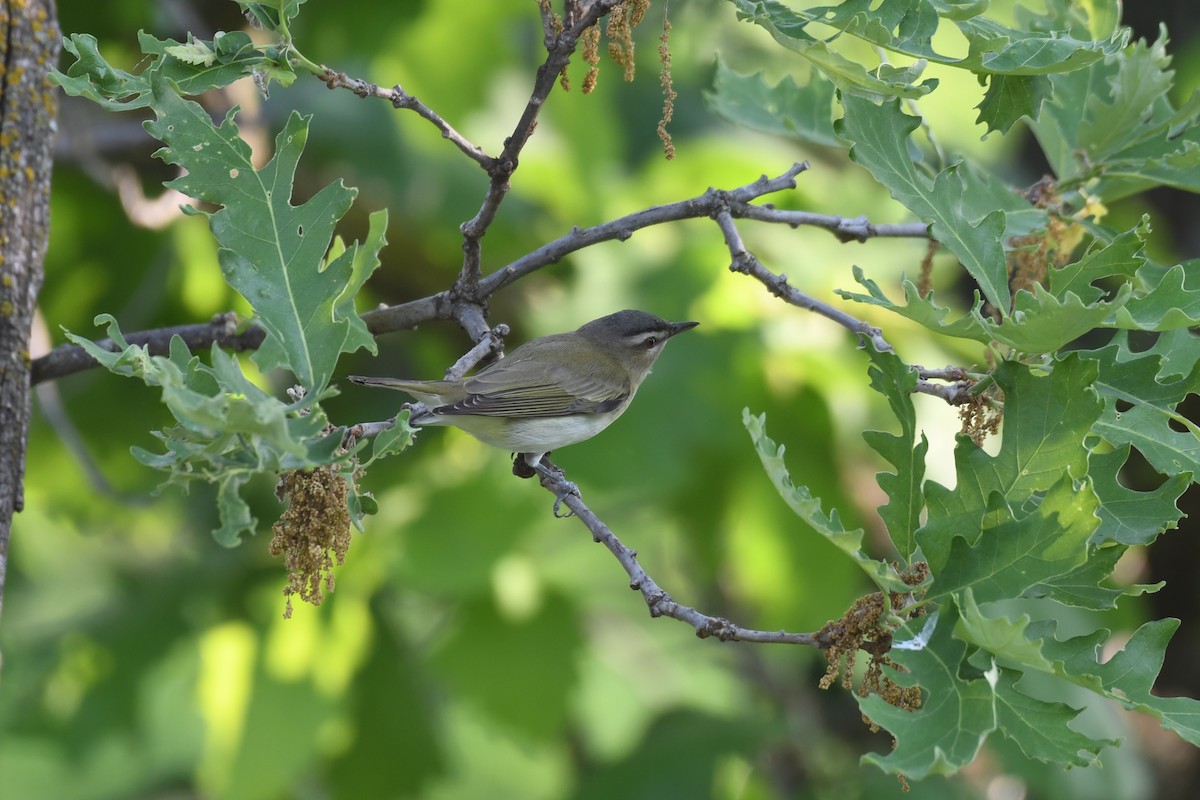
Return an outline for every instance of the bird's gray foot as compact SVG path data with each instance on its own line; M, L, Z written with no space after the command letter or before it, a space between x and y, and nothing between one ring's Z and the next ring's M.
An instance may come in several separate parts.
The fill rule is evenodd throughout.
M542 485L555 490L556 498L553 508L553 513L556 518L563 518L572 516L574 512L568 510L567 514L561 514L560 509L566 498L572 495L581 497L578 486L573 482L566 480L564 471L555 465L547 458L543 457L536 465L530 468L539 474Z

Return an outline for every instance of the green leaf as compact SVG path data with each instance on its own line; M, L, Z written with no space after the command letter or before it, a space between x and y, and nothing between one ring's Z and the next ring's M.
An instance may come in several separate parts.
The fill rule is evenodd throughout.
M1200 474L1200 430L1189 420L1187 433L1172 430L1168 422L1175 417L1148 405L1136 405L1126 411L1118 411L1115 403L1110 399L1106 404L1104 415L1094 426L1094 431L1115 446L1130 444L1137 448L1154 468L1169 475L1183 473Z
M959 668L968 652L966 644L952 635L958 618L951 604L935 614L909 622L894 635L895 645L889 655L904 672L888 669L889 677L902 685L921 684L923 705L913 712L891 706L876 694L859 699L859 706L866 716L889 731L895 739L895 747L886 755L871 753L861 759L889 772L901 774L914 781L932 774L950 775L973 760L986 738L998 725L995 688L998 672L994 666L980 678L965 678ZM915 629L924 626L928 626L919 637Z
M97 38L89 34L71 34L63 40L64 51L75 58L66 73L51 69L51 80L61 86L68 95L86 97L111 110L143 107L148 104L148 100L142 102L142 98L149 95L148 85L136 75L113 67L100 55Z
M842 93L865 97L874 101L895 97L914 99L929 93L937 86L937 80L928 80L916 84L925 63L918 61L907 69L899 71L869 70L856 59L848 57L830 47L827 42L813 37L803 30L806 21L781 4L773 1L731 0L738 9L738 18L752 21L767 30L779 44L795 52L824 74Z
M1049 375L1036 376L1027 366L1005 361L993 374L1005 397L1003 438L999 452L993 457L961 435L955 450L957 486L952 490L932 481L925 484L929 518L916 537L935 576L939 576L948 561L954 539L961 536L966 545L975 545L990 510L995 510L993 494L997 494L1014 513L1033 510L1025 507L1033 496L1048 491L1066 475L1083 477L1086 473L1088 453L1085 439L1104 408L1093 387L1097 372L1096 364L1070 354L1054 364Z
M1052 84L1047 77L1039 75L1015 75L991 74L988 79L988 87L983 99L977 107L979 111L977 122L987 125L988 132L997 131L1004 135L1022 117L1036 119L1042 104L1052 93Z
M1189 262L1171 267L1166 273L1149 284L1153 287L1150 291L1130 299L1124 306L1117 309L1110 324L1116 327L1149 331L1157 331L1193 327L1200 323L1200 262Z
M1046 763L1084 767L1098 764L1100 749L1120 744L1117 739L1094 739L1069 726L1082 712L1062 703L1039 700L1029 696L1016 687L1022 673L1002 669L996 685L996 704L999 730L1029 758Z
M241 487L251 478L250 472L242 471L226 471L217 483L218 487L217 503L221 524L213 533L217 542L226 547L234 547L240 545L242 532L253 533L257 527L257 520L251 513L249 506L240 494Z
M1050 291L1057 299L1063 299L1072 294L1089 304L1101 299L1106 293L1094 285L1095 281L1107 278L1118 277L1126 281L1132 279L1145 262L1143 251L1145 241L1150 231L1148 215L1143 217L1137 226L1116 236L1112 241L1102 247L1090 251L1077 261L1059 268L1051 269L1047 277Z
M710 110L729 121L765 133L796 138L807 143L836 148L843 146L834 134L832 121L834 85L814 70L807 84L799 86L788 76L772 86L767 84L762 71L748 76L739 75L718 58L713 90L704 94L705 101Z
M386 235L389 220L387 208L369 213L367 235L361 244L352 248L350 275L346 281L334 307L334 318L346 320L349 325L344 346L346 353L362 348L373 354L377 353L377 346L374 337L359 317L355 304L358 295L368 279L380 265L379 254L387 244Z
M1145 404L1185 425L1186 418L1176 415L1174 408L1189 395L1200 390L1200 363L1188 363L1188 375L1171 374L1165 365L1166 353L1174 342L1194 338L1184 331L1181 336L1170 337L1163 335L1154 349L1135 354L1130 347L1128 335L1120 331L1108 346L1088 351L1079 351L1080 356L1096 363L1099 370L1097 387L1105 396L1133 404Z
M184 45L174 45L163 48L166 53L190 65L211 66L216 59L216 54L208 44L202 41L196 40L189 35L189 41Z
M259 438L268 441L282 452L300 457L308 453L306 443L294 437L295 423L302 422L304 428L313 427L312 423L300 420L292 407L271 397L242 374L234 358L218 349L213 350L214 367L204 367L177 336L172 342L170 357L150 356L146 347L127 345L111 315L104 314L96 317L96 324L108 326L108 334L120 350L116 352L105 351L89 339L67 332L67 338L85 349L103 365L116 374L139 377L148 385L161 387L164 402L178 421L195 433L231 433Z
M1191 191L1200 191L1200 132L1195 123L1200 119L1200 93L1196 93L1178 110L1169 99L1174 77L1165 48L1165 31L1152 46L1141 42L1075 72L1053 76L1054 97L1045 103L1042 117L1031 125L1060 182L1073 183L1095 178L1088 192L1108 203L1160 183Z
M1128 39L1127 31L1117 30L1107 37L1095 40L1079 39L1067 32L1040 30L1031 26L1025 29L1011 28L981 15L989 5L983 0L962 3L951 0L844 0L836 5L794 10L775 0L731 0L738 9L738 19L748 19L770 31L781 44L798 50L819 40L806 30L811 22L864 40L872 45L915 58L985 74L1040 75L1077 70L1120 50ZM933 45L940 19L951 20L968 43L967 56L957 57L938 52Z
M934 600L969 589L979 603L1018 597L1035 585L1069 573L1084 563L1088 554L1088 542L1100 521L1096 515L1098 500L1086 481L1077 484L1067 473L1050 488L1034 512L1018 518L998 490L989 496L988 508L979 531L953 538L945 565L937 573L926 598Z
M976 292L976 304L970 312L950 322L946 321L952 310L937 304L934 291L922 298L916 285L907 279L901 281L906 305L898 305L891 300L876 282L866 277L861 268L856 266L851 269L854 277L869 293L865 295L843 290L836 290L839 295L847 299L884 308L916 322L937 333L955 338L969 339L986 345L992 341L990 321L981 314L982 301Z
M902 112L897 99L878 107L863 99L847 95L841 97L846 114L834 124L836 133L851 143L850 157L869 170L876 180L885 185L893 197L930 225L931 235L953 252L978 284L986 299L1004 314L1009 308L1008 272L1002 242L1005 237L1006 218L1003 206L978 217L963 208L967 198L967 185L957 164L945 169L931 181L918 171L906 146L907 139L920 123L918 119ZM1006 207L1019 207L1023 202L1014 194Z
M409 410L403 410L396 416L394 426L379 433L373 438L371 455L365 466L380 458L400 453L410 445L415 436L415 430L409 423Z
M1106 397L1103 417L1096 423L1095 432L1116 446L1131 445L1137 447L1156 469L1172 477L1181 473L1200 474L1200 428L1177 410L1178 404L1200 388L1200 362L1187 363L1172 355L1176 349L1190 358L1196 351L1193 336L1186 330L1162 333L1152 350L1134 354L1130 349L1127 333L1119 332L1108 346L1091 351L1082 351L1080 355L1096 363L1099 369L1097 387ZM1185 363L1189 374L1182 375L1177 372ZM1119 403L1129 406L1125 411Z
M248 35L242 32L219 33L213 42L190 38L188 43L160 39L139 31L139 46L152 59L149 67L137 74L112 67L100 54L97 39L89 34L73 34L64 40L64 49L76 59L65 73L53 69L50 77L70 95L85 97L112 111L128 111L150 106L153 102L153 83L166 80L184 95L198 95L210 89L226 86L243 77L262 69L290 71L291 67L285 62L276 62L254 47Z
M1086 562L1065 575L1058 576L1029 588L1025 593L1026 598L1051 598L1057 603L1083 609L1101 610L1114 609L1121 596L1139 594L1139 589L1127 588L1113 588L1103 585L1113 572L1119 559L1128 548L1122 545L1111 545L1103 547L1093 547Z
M793 485L783 460L784 447L776 445L765 433L765 415L752 416L747 408L743 410L743 420L765 469L780 495L794 512L817 532L825 537L849 556L883 592L911 592L913 587L904 582L890 563L869 558L862 550L863 529L845 530L835 509L827 517L822 510L820 500L813 497L806 487Z
M260 2L256 0L236 0L243 12L265 30L272 31L278 31L285 30L298 13L299 7L307 0L274 0L270 2Z
M1162 103L1173 83L1173 73L1169 69L1170 59L1165 50L1166 40L1164 35L1154 45L1147 47L1144 41L1138 41L1118 57L1110 58L1095 67L1093 78L1103 77L1105 85L1088 97L1084 116L1080 119L1076 143L1086 149L1089 156L1096 163L1102 163L1129 145L1134 138L1144 136L1147 121L1154 118L1156 107Z
M1100 501L1098 512L1101 522L1092 539L1093 543L1116 542L1125 545L1142 545L1151 543L1162 532L1175 528L1183 513L1175 504L1191 483L1191 473L1175 474L1155 489L1143 492L1129 489L1119 483L1118 474L1130 454L1130 445L1125 445L1109 453L1092 453L1089 458L1089 473Z
M210 351L211 367L190 352L179 336L172 339L169 356L151 356L145 346L128 345L111 315L100 315L95 322L108 325L108 334L118 349L114 352L105 350L90 340L68 332L67 336L115 374L136 377L151 386L161 387L163 402L178 424L155 434L166 450L157 455L135 447L132 455L144 464L171 473L166 483L183 486L196 479L218 484L218 504L222 525L215 533L220 544L234 546L243 532L253 532L256 521L238 492L252 476L333 464L346 457L337 452L342 440L340 434L327 432L327 417L308 400L288 405L267 394L244 375L236 358L215 347Z
M1053 672L1053 665L1042 653L1040 640L1028 636L1028 628L1031 623L1029 615L1023 614L1014 621L1004 617L991 617L984 614L975 599L972 589L968 587L956 598L955 604L959 610L959 617L955 631L956 635L964 641L984 650L1005 664L1012 666L1019 665L1023 668L1033 668L1045 672Z
M950 309L937 305L933 292L922 298L916 286L909 279L902 282L905 304L899 305L892 301L874 281L866 278L860 269L854 268L853 275L869 292L865 295L838 289L838 294L850 300L884 308L916 322L942 335L973 340L984 344L999 343L1026 354L1053 353L1111 319L1132 296L1132 287L1127 284L1121 286L1111 301L1086 304L1075 294L1067 293L1062 301L1040 284L1034 284L1032 293L1023 289L1015 294L1013 311L997 323L983 313L979 301L967 314L947 323Z
M1045 623L1032 623L1028 614L1013 620L1003 617L992 618L982 614L969 588L960 596L961 616L955 631L963 640L984 650L1010 669L1002 669L996 685L997 711L999 727L1028 757L1049 763L1084 766L1095 762L1100 749L1117 743L1111 740L1093 739L1071 728L1069 724L1077 718L1079 711L1062 704L1037 700L1018 690L1016 685L1024 672L1034 671L1069 679L1061 665L1043 652L1047 627ZM1101 688L1095 681L1077 681L1094 692Z
M1170 619L1143 624L1133 635L1123 649L1102 665L1097 655L1109 638L1109 631L1103 630L1062 641L1053 636L1057 622L1052 618L1031 623L1026 615L1015 621L983 617L970 594L964 594L963 616L957 630L967 641L982 647L1011 664L1057 676L1122 703L1125 707L1151 714L1192 744L1200 744L1200 702L1189 698L1162 698L1151 695L1151 691L1162 664L1167 643L1179 624L1178 620ZM1078 743L1070 729L1059 728L1054 735L1090 753L1092 748ZM1029 743L1030 739L1022 737L1022 742Z
M916 550L915 534L920 525L920 517L924 507L922 491L928 442L923 432L917 442L916 415L911 396L917 381L917 372L892 352L880 352L869 341L866 346L872 362L870 376L872 388L885 396L901 428L899 435L873 430L863 432L864 440L896 469L895 473L880 472L876 475L879 486L888 496L889 502L879 508L879 513L898 552L907 564Z
M362 321L353 313L351 298L378 262L374 258L359 262L356 245L328 264L324 263L336 222L346 213L356 193L338 180L298 207L290 204L295 170L307 139L308 121L293 113L277 137L274 158L260 170L254 168L250 148L238 135L230 114L220 126L214 126L207 112L197 104L179 97L159 80L154 87L155 122L147 122L147 129L167 145L156 153L165 161L183 167L188 173L167 185L191 196L223 207L209 216L210 226L221 247L218 256L226 280L249 302L268 337L253 357L261 369L289 368L312 395L320 392L328 384L341 353L375 346ZM372 220L372 248L382 247L381 217Z
M1101 665L1097 658L1100 648L1108 638L1109 632L1104 630L1062 641L1053 638L1053 621L1045 623L1038 632L1046 636L1043 652L1055 662L1057 672L1068 679L1099 692L1119 702L1127 708L1149 714L1193 745L1200 745L1200 701L1184 697L1157 697L1151 693L1164 659L1166 646L1180 623L1176 618L1144 623L1133 635L1122 649Z

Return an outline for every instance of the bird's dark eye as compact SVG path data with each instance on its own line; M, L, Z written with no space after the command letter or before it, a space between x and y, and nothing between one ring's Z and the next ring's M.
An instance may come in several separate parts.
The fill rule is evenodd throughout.
M654 336L649 336L644 339L643 344L644 348L648 350L653 348L658 342L658 338Z

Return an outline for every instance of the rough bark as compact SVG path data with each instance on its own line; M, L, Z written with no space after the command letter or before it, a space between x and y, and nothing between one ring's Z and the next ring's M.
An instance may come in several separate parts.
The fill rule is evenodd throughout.
M3 596L13 515L23 508L23 481L30 412L30 333L37 297L41 287L49 221L49 193L57 92L48 79L50 68L56 64L61 43L54 0L0 0L0 611L3 607Z

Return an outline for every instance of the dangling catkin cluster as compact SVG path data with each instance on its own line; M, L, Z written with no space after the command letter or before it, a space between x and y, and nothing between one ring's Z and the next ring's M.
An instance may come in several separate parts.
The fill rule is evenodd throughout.
M292 595L298 594L303 601L316 605L322 602L325 592L333 592L335 584L332 572L335 559L337 565L343 564L350 542L350 518L347 506L347 482L330 467L322 467L311 471L297 470L283 475L276 489L277 497L288 500L288 507L272 528L274 534L268 549L272 556L284 555L289 578L284 589L286 601L284 618L290 618L292 611Z
M988 436L998 435L1003 417L1003 407L984 394L972 394L967 402L959 406L958 412L961 424L961 433L969 437L976 445L981 447Z
M1073 251L1082 239L1084 229L1076 220L1080 218L1103 216L1107 210L1084 195L1088 204L1073 217L1065 217L1067 212L1055 180L1047 175L1023 194L1034 207L1048 211L1048 223L1045 231L1013 239L1010 244L1009 260L1010 289L1014 294L1019 290L1033 291L1034 284L1044 283L1050 268L1060 268L1069 262Z
M605 33L609 41L608 52L612 61L624 68L624 81L631 82L635 77L635 49L632 37L633 29L642 21L649 6L649 0L628 0L614 8L608 19Z
M671 56L669 48L669 34L671 27L670 23L664 13L664 23L663 32L660 38L659 54L662 67L660 81L663 91L664 104L657 130L658 136L663 143L666 160L672 160L676 154L672 138L667 127L673 117L674 104L677 94L673 89L673 82L671 70Z
M582 55L585 62L589 65L589 69L585 77L582 88L582 93L586 95L591 93L594 89L598 78L599 48L601 33L598 23L584 31L581 37ZM566 73L564 69L564 77Z
M623 69L625 81L630 82L634 79L636 70L636 52L632 31L642 22L650 6L650 0L626 0L612 8L603 32L608 41L607 51L611 60ZM667 12L667 2L664 0L663 32L659 40L658 54L662 66L660 78L664 100L662 113L657 128L658 135L663 144L667 160L674 159L675 149L667 127L673 117L674 105L677 95L673 88L669 42L670 23ZM596 88L599 71L601 29L598 23L582 32L579 39L580 56L588 68L581 89L583 94L590 94ZM559 35L564 27L561 18L551 12L549 0L538 0L542 13L550 17L552 30ZM559 76L559 82L564 91L570 91L570 80L565 66Z
M904 616L912 618L925 614L923 608L911 608L912 597L924 591L918 588L928 579L928 565L924 562L916 562L900 574L905 583L914 588L914 595L891 593L886 604L882 593L876 592L858 599L841 618L827 623L817 634L828 663L827 671L819 683L820 688L827 689L839 680L846 690L853 690L853 675L859 650L870 653L870 659L858 691L860 697L875 694L889 704L904 710L912 711L921 707L922 697L919 686L902 686L888 676L883 667L901 669L888 656L892 642L892 632L883 622L884 614L889 611L893 613L910 605ZM879 727L865 716L864 721L874 732Z

